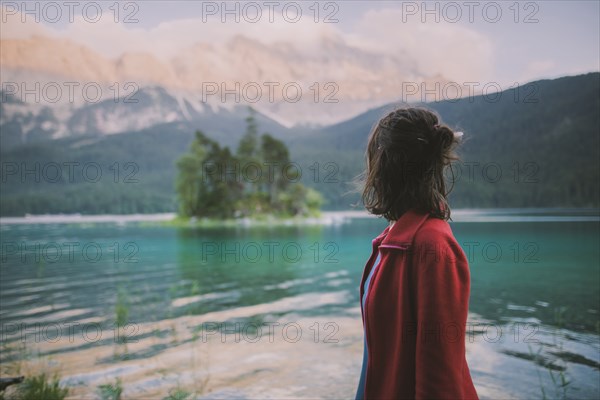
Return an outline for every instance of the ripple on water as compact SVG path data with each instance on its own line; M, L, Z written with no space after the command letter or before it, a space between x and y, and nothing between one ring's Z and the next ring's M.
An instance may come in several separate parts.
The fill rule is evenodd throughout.
M507 304L507 309L512 310L530 312L535 312L537 308L528 306L511 304Z

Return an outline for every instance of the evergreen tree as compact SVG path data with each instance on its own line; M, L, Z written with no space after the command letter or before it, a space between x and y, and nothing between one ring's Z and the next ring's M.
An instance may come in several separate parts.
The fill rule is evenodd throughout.
M245 121L247 125L245 134L241 139L236 153L240 163L241 174L244 178L244 188L256 193L259 189L260 179L262 173L263 167L260 162L260 157L258 145L258 128L255 117L256 112L249 106L249 114Z
M249 115L246 119L247 126L246 131L244 135L240 141L237 151L237 155L241 161L250 160L256 160L257 156L258 148L258 129L255 117L255 111L249 106Z
M203 205L201 213L201 216L228 218L236 216L236 206L242 195L244 187L240 179L239 168L239 162L236 157L231 154L229 148L220 148L215 142L208 156L205 166L205 179L207 184L208 190L207 196L201 200Z
M272 206L277 199L277 195L279 191L285 190L289 183L289 179L284 173L290 165L289 158L289 152L284 143L274 138L270 134L266 133L261 136L261 158L265 167L261 181L264 188L268 194L269 202Z
M179 201L179 214L187 217L199 215L199 199L205 196L206 187L201 176L203 163L206 158L207 152L206 145L208 140L204 134L200 131L196 131L194 139L190 147L190 151L182 156L177 162L178 173L176 181L176 190Z

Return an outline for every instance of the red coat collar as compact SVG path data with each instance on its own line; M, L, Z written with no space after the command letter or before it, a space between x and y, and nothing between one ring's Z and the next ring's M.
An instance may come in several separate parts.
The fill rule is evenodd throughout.
M364 292L364 287L365 281L374 263L379 248L395 248L405 250L411 245L415 234L420 227L429 217L429 213L421 213L414 210L409 210L402 215L391 227L388 225L381 234L376 237L372 242L372 253L364 268L359 291L359 297L361 300L361 312L362 310L362 300Z
M381 245L386 246L399 246L403 247L412 244L414 236L423 223L429 218L429 213L424 213L411 209L403 214L392 226L388 226L376 240L382 238Z

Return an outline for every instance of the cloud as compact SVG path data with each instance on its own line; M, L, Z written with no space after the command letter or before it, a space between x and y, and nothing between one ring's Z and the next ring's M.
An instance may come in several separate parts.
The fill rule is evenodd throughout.
M488 79L492 77L494 62L494 53L491 41L483 35L473 30L463 26L442 21L438 23L422 23L416 19L412 19L402 22L402 12L398 7L367 11L357 25L355 32L351 36L351 40L364 46L370 46L380 52L400 54L415 60L418 70L428 76L442 75L457 82L467 82Z
M416 19L402 23L402 12L399 7L370 10L363 14L353 26L346 26L343 32L338 24L315 24L311 18L304 18L296 23L288 23L280 17L271 23L264 17L257 23L247 23L242 19L240 23L222 23L218 14L203 21L200 17L164 21L151 28L145 28L138 24L115 23L111 15L104 16L97 22L91 23L78 14L73 21L62 28L33 22L31 16L22 24L20 14L9 15L2 29L3 38L21 38L36 35L67 38L79 42L108 57L114 59L128 52L147 52L162 60L168 60L198 42L218 45L226 42L236 35L242 35L269 45L276 43L290 44L301 53L309 55L322 51L322 43L327 37L377 54L396 55L415 67L417 74L423 76L443 76L458 83L489 78L493 70L494 61L491 42L483 35L466 27L444 22L423 24Z
M145 28L137 24L115 23L112 15L106 12L98 21L90 22L80 15L75 14L73 22L65 24L60 30L56 25L36 23L33 15L24 15L16 10L7 11L3 5L2 10L2 39L22 39L37 35L64 38L77 41L110 58L116 58L127 52L147 52L164 59L172 58L180 52L198 42L216 44L223 44L236 35L242 35L266 44L281 43L290 43L307 52L317 48L323 37L340 35L339 31L329 25L317 24L308 19L303 19L296 23L289 23L280 18L271 23L266 18L257 23L242 22L238 23L222 23L219 16L212 16L205 22L200 18L186 18L161 22L153 28Z
M3 4L0 10L0 30L2 39L26 39L35 36L52 36L56 33L53 29L49 29L43 24L36 22L34 16L23 15L14 7L10 7Z
M6 56L1 59L4 66L13 66L18 76L22 69L42 74L48 72L104 82L137 81L140 85L155 84L168 88L199 93L206 82L226 82L229 88L236 83L260 82L299 83L305 95L299 103L283 101L280 88L273 101L264 101L257 105L261 111L291 123L301 121L332 123L352 116L364 110L404 98L405 83L420 84L427 82L427 88L432 88L434 83L452 81L461 86L466 82L486 81L494 70L494 51L488 38L468 27L443 22L424 24L417 20L402 23L401 9L388 7L364 12L353 22L334 24L315 23L312 18L305 18L296 23L289 23L280 18L273 22L263 19L258 23L222 23L218 15L205 21L192 14L185 18L166 18L154 25L116 23L109 12L93 23L77 14L71 23L55 24L35 23L29 15L22 23L22 14L3 15L2 39L13 38L25 39L35 35L59 40L37 40L5 44ZM325 98L331 94L337 102L325 103ZM443 99L443 94L437 93L435 99ZM418 102L418 95L410 99ZM334 81L335 86L324 86Z

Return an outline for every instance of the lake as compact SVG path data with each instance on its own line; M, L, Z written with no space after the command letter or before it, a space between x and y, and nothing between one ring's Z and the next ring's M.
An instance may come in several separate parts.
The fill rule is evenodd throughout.
M383 219L346 216L322 224L197 228L171 227L155 222L47 222L4 220L0 227L2 246L0 275L1 375L57 372L74 397L96 393L97 387L121 377L125 398L161 398L177 389L194 394L199 398L353 398L362 362L362 329L357 287L374 238L387 226ZM451 228L470 260L471 292L467 337L467 358L480 398L600 398L600 218L597 210L529 210L454 210ZM561 380L571 382L562 388Z

